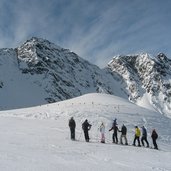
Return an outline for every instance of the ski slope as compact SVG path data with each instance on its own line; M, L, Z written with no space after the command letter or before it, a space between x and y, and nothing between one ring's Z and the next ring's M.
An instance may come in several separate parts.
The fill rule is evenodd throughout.
M78 171L82 170L95 171L110 171L114 170L123 171L132 171L136 170L141 171L167 171L171 170L171 165L170 161L171 155L171 120L157 112L137 106L124 99L114 96L103 94L89 94L76 98L57 103L29 108L15 110L3 111L0 112L0 135L1 139L0 144L0 170L9 171L13 170L18 171L30 170L35 171L39 170L44 171L54 171L58 170L63 171ZM134 126L138 125L140 128L143 124L147 127L150 146L152 145L150 136L152 128L156 128L159 135L158 144L160 150L155 150L141 147L125 146L112 144L112 132L109 132L112 122L116 117L118 124L121 127L124 122L128 129L128 143L132 144L134 136ZM87 118L92 125L92 129L90 131L90 143L84 142L84 137L81 128L81 123ZM72 116L74 117L77 125L76 130L76 139L79 141L71 141L68 125L68 119ZM100 138L99 131L99 127L102 120L105 124L106 128L106 144L99 143Z

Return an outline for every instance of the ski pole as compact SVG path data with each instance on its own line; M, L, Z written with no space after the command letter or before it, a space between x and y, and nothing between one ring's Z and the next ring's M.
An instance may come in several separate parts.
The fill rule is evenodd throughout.
M82 135L82 130L78 139L79 141Z

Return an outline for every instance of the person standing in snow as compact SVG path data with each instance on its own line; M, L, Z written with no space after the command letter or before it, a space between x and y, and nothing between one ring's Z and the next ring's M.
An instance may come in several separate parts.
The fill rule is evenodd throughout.
M151 136L153 142L154 148L154 149L158 149L158 145L157 145L156 141L158 137L158 135L155 129L153 129Z
M128 145L127 136L126 138L127 130L127 129L125 125L123 124L120 132L121 132L120 140L120 144L123 144L122 138L126 139L125 140L125 145Z
M113 130L114 131L113 133L112 140L113 138L113 143L116 143L117 145L118 141L117 132L119 131L116 121L116 120L115 118L113 125L111 129L109 129L109 131Z
M140 148L141 144L140 146L140 140L141 132L139 128L137 127L139 126L135 126L135 135L133 143L134 147L136 144L135 145L136 141L138 141L138 145Z
M87 118L82 125L82 129L83 129L86 142L89 142L89 138L90 140L88 132L91 128L92 125L88 123L88 122Z
M103 122L102 122L100 126L101 139L101 143L105 143L105 126Z
M69 121L69 125L71 134L71 140L75 140L75 131L76 125L75 121L73 117L71 117Z
M148 147L149 147L149 143L147 139L147 131L145 127L143 125L142 128L142 133L141 142L144 147L144 140L146 142L147 146Z

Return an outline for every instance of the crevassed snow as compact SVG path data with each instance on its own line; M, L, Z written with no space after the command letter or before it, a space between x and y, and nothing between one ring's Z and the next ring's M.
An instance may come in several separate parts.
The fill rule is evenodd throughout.
M60 170L65 171L90 170L94 171L99 170L110 171L114 170L125 171L132 171L136 170L145 171L163 170L167 171L171 170L171 165L170 161L171 153L171 120L159 113L139 107L124 99L109 95L101 94L87 94L87 95L57 103L17 110L5 111L0 111L0 135L1 139L0 144L0 170L41 170L53 171ZM148 138L150 145L152 145L150 136L152 128L156 128L159 135L158 143L160 150L159 151L151 149L128 146L123 146L112 144L112 132L109 133L108 131L114 118L117 118L119 127L124 123L128 129L128 140L129 144L132 144L134 133L134 126L136 125L140 126L145 125L148 131ZM81 123L87 118L92 125L92 129L90 131L90 143L84 142L83 133L81 129ZM74 116L77 125L76 130L76 139L79 141L71 141L68 125L68 119L72 116ZM106 144L99 143L99 131L98 129L101 121L105 121L106 131Z

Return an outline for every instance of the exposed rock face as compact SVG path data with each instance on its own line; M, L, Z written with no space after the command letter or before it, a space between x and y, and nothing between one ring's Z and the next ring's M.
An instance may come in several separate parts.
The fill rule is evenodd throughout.
M136 102L145 94L147 95L150 102L156 109L163 113L171 115L171 60L166 57L163 53L161 53L157 55L159 56L153 57L148 54L144 54L128 56L120 56L114 57L112 61L108 64L108 68L112 71L116 72L122 77L126 84L126 88L128 96L131 101Z

